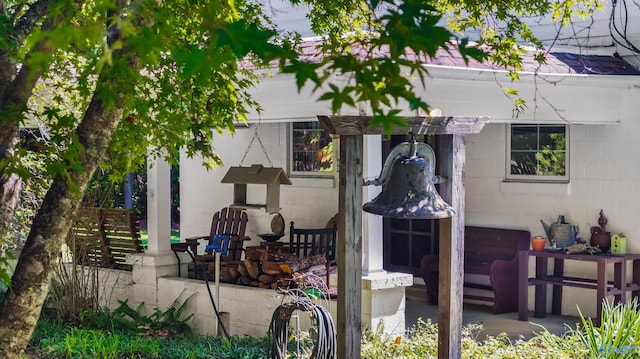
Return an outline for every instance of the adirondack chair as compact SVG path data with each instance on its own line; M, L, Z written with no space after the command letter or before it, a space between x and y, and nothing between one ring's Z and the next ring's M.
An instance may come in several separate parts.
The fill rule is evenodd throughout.
M214 239L216 235L223 235L229 237L228 253L221 256L221 263L232 263L241 261L244 244L244 242L250 240L250 237L245 236L245 232L248 219L246 211L228 206L213 214L209 235L186 238L185 242L172 244L172 249L174 253L179 252L187 252L192 258L195 264L194 269L194 278L201 278L202 271L201 264L207 265L215 260L215 254L212 249L204 251L204 253L198 253L199 242L206 239L208 245L214 243Z

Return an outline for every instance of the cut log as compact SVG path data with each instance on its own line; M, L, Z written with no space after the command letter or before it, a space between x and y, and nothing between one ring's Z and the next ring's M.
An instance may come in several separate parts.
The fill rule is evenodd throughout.
M280 275L284 273L281 267L284 263L280 262L275 262L266 261L262 262L262 271L267 274L271 275L276 276Z
M220 271L220 281L228 283L235 283L238 277L240 277L240 274L237 269L237 265L235 264L221 264Z
M264 247L258 246L250 246L252 247L247 247L245 250L245 259L256 261L265 261L270 260L270 250Z
M273 275L266 274L262 274L258 277L258 281L263 284L270 284L278 279L278 277Z
M244 264L247 270L248 276L254 280L258 280L257 279L261 273L260 266L260 262L257 261L247 260L244 263Z
M245 262L241 262L237 264L236 268L241 277L249 277L248 272L246 268Z

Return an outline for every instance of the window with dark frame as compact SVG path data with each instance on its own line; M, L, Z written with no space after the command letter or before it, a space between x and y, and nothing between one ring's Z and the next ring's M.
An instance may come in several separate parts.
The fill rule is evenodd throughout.
M568 181L568 175L567 126L554 124L513 124L509 126L507 179L512 180L555 181Z
M321 127L318 121L310 121L306 122L293 122L291 128L291 172L294 174L314 174L329 173L333 171L333 144L332 139Z

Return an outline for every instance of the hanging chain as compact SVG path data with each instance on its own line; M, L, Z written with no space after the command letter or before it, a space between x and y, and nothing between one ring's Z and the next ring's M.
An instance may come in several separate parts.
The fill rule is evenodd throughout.
M254 141L255 140L257 139L260 145L262 150L266 157L268 162L269 162L270 167L273 167L273 165L266 150L264 145L259 136L258 131L258 130L260 126L260 118L259 118L252 138L240 162L239 166L242 167L244 161L246 157L249 152Z

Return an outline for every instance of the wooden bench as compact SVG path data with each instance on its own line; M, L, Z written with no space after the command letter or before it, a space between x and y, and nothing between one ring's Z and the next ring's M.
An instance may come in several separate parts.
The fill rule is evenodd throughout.
M529 249L530 232L526 230L491 228L466 226L464 242L464 271L465 275L464 284L465 289L464 299L485 302L492 302L493 314L510 312L518 311L518 251ZM436 304L438 299L438 282L439 264L438 255L425 255L421 262L421 270L426 286L427 298L430 303Z
M140 253L144 251L139 234L139 220L134 212L123 209L106 209L90 207L81 207L77 212L67 239L68 244L76 263L83 265L94 265L102 267L130 270L132 266L127 263L127 255L133 253Z

